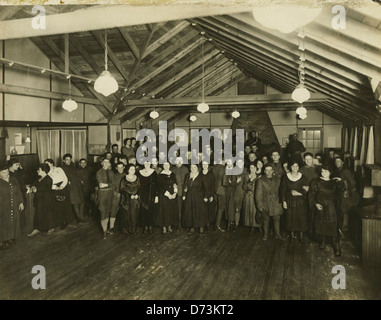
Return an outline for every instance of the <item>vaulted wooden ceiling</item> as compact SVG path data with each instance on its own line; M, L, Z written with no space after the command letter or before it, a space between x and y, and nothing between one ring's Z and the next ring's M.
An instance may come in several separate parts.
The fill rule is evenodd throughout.
M120 90L107 98L93 90L93 84L73 77L74 83L84 96L90 99L108 119L134 121L148 117L149 110L156 105L162 109L161 119L173 120L196 109L201 93L202 61L205 60L205 94L211 101L228 88L248 77L256 78L285 94L290 94L299 82L298 73L300 51L297 31L287 34L267 29L256 22L251 11L238 10L229 14L217 15L188 15L187 19L153 22L146 18L147 23L107 28L109 69L119 83ZM317 96L306 104L344 122L368 122L379 116L377 101L369 80L381 81L381 11L369 11L346 7L346 30L336 30L331 27L332 14L331 7L326 6L316 20L304 27L305 38L306 72L305 79L306 87ZM104 69L104 29L98 31L96 20L92 30L70 33L69 38L70 73L94 80ZM61 71L65 70L65 27L57 34L36 36L30 38ZM0 11L0 27L3 31L6 23L34 17L30 6L1 6ZM281 103L258 99L252 103L237 99L234 103L238 109L279 110L298 107L292 100ZM92 7L86 6L45 6L48 15L60 15ZM212 106L212 110L230 110L232 105L216 101Z

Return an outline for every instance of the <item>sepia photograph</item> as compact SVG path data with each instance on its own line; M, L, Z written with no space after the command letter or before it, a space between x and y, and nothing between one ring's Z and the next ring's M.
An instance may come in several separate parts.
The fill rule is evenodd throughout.
M141 315L164 315L178 317L213 315L243 315L238 302L257 300L381 300L381 1L340 1L183 0L65 1L9 0L0 3L0 300L115 300L142 301L149 304L131 306Z

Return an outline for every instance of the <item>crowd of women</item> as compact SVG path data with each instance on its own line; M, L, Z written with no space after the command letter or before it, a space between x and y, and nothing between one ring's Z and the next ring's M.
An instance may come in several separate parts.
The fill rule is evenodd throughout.
M304 153L303 160L300 153L297 157L291 155L285 162L281 162L279 152L275 150L260 157L260 141L256 140L246 144L244 160L239 160L234 164L231 159L226 159L220 164L210 164L201 157L199 164L184 165L184 158L176 157L175 166L166 161L159 166L156 158L137 166L135 155L136 147L131 139L126 139L120 154L117 145L112 145L112 152L106 153L95 170L87 165L86 159L80 159L78 168L74 168L71 154L64 154L62 167L56 167L53 159L46 159L38 168L39 180L27 190L34 193L34 229L28 236L35 236L44 230L49 235L59 228L63 229L69 225L75 225L86 220L91 213L99 212L103 239L118 231L126 235L136 234L140 226L144 234L151 234L156 226L165 234L184 229L191 233L197 232L201 234L208 230L235 231L240 226L249 227L250 232L260 231L264 241L273 233L276 239L285 240L285 231L292 242L297 237L300 243L304 244L304 233L308 232L311 238L319 241L320 248L324 250L327 239L331 237L335 255L341 255L340 232L348 225L348 211L354 202L356 192L353 174L343 166L343 159L337 156L322 164L309 152ZM0 191L1 203L7 204L1 210L0 234L1 248L7 248L19 234L19 214L24 208L23 191L9 164L0 168ZM233 165L243 168L240 174L228 174ZM211 147L208 152L212 156Z

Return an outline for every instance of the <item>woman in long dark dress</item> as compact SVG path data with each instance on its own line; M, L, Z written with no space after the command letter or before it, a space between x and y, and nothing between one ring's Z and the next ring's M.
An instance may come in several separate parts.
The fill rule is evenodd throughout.
M319 249L324 250L327 237L332 237L334 246L334 252L336 256L341 256L341 249L339 240L338 221L337 199L339 191L341 188L341 183L331 179L332 170L329 166L323 165L320 169L320 177L312 180L309 191L309 199L310 209L315 211L316 233L320 240Z
M170 163L166 161L163 165L163 169L158 176L158 198L159 196L158 208L155 220L155 225L162 227L162 231L165 235L168 232L173 232L172 226L178 226L179 222L179 216L177 210L177 202L176 198L178 191L176 181L176 177L174 173L170 171Z
M243 205L243 225L250 227L250 232L254 232L255 228L261 228L261 225L256 222L256 209L254 197L255 197L255 188L256 182L259 178L256 173L257 169L254 164L250 164L249 169L249 173L246 177L243 183L244 196Z
M308 231L308 201L307 197L308 183L307 179L299 171L299 166L298 162L294 160L290 160L288 163L288 170L291 170L282 179L280 190L283 207L286 211L285 220L285 229L290 232L290 240L296 239L295 232L299 232L299 239L300 243L304 243L303 232Z
M55 195L52 189L53 180L48 174L51 168L46 164L40 164L37 173L41 177L38 181L35 186L32 187L33 192L35 192L34 201L35 212L34 217L34 229L28 236L32 237L40 233L40 231L47 231L47 234L51 234L59 224L59 220L57 217L55 210L55 201L56 203Z
M139 191L140 197L140 209L139 213L141 220L141 225L144 227L143 232L145 235L148 231L152 235L152 227L154 224L154 217L156 206L154 204L158 202L157 189L157 173L151 167L151 165L148 161L144 163L144 169L140 170L139 173L140 187Z
M199 228L199 232L201 235L204 231L204 227L208 224L208 215L207 208L204 201L206 195L205 180L200 173L197 164L191 164L190 168L190 172L185 179L183 197L184 202L182 220L182 226L189 229L189 233L193 233L195 228Z
M208 221L206 225L207 229L209 229L215 225L216 221L216 202L214 198L214 192L215 194L214 185L214 177L213 173L210 169L209 165L207 162L203 162L202 165L202 170L200 173L202 177L204 180L204 199L203 199L207 214L208 218Z
M139 195L140 181L136 173L136 168L133 164L129 164L126 169L127 173L125 177L121 179L120 186L121 202L122 214L124 223L124 227L127 229L130 234L136 234L137 230L137 226L139 209Z

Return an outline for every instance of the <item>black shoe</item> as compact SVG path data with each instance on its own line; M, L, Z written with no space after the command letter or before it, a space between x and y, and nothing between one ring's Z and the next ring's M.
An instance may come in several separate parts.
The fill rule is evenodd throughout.
M336 242L334 245L334 252L335 256L339 257L340 255L341 257L341 247L339 242Z

